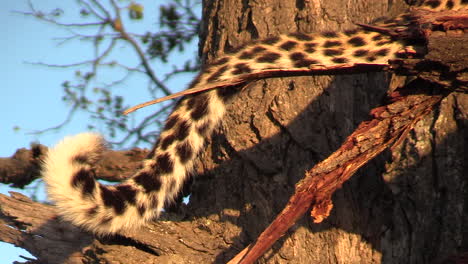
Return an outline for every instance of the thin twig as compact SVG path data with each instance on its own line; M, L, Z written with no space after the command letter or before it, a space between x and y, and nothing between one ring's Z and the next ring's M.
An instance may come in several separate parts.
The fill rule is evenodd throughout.
M67 114L66 118L59 124L55 126L47 128L42 130L37 130L32 132L26 133L29 134L41 134L50 131L55 131L61 128L70 122L74 114L78 108L78 104L76 103L75 103Z
M362 71L371 72L382 71L388 68L388 64L343 64L331 67L324 67L317 65L308 69L304 68L292 69L270 69L259 72L240 75L225 81L220 81L208 84L204 86L186 89L186 90L179 92L160 98L146 102L130 108L124 111L123 114L126 115L144 107L186 95L193 94L212 89L225 88L240 85L247 82L266 78L294 76L323 75L342 73L341 74L347 73L362 72Z
M166 87L164 83L159 80L154 73L143 51L140 47L138 43L125 31L121 18L120 11L117 5L114 0L111 0L111 4L113 5L115 13L116 13L116 17L112 24L115 31L119 32L121 34L121 38L125 40L130 43L137 53L142 63L142 64L151 80L167 95L171 95L171 91Z

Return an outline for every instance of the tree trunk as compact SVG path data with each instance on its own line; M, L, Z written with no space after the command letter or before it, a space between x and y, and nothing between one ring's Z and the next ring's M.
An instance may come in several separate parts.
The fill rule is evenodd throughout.
M214 235L223 237L228 249L215 258L221 263L225 262L259 235L283 208L294 191L294 186L307 170L336 150L361 121L369 118L369 110L381 104L389 86L390 74L380 73L342 76L284 78L263 80L248 85L228 106L228 117L200 160L205 176L197 178L189 210L211 224L210 229ZM333 196L334 209L331 216L321 224L314 224L306 217L267 253L259 263L429 263L467 250L466 233L463 241L463 223L467 222L465 205L467 180L464 173L467 97L462 93L445 98L440 108L419 123L407 140L368 164ZM401 0L389 5L389 1L243 1L241 7L238 1L208 1L204 9L205 25L202 52L209 61L224 51L254 39L295 31L310 32L348 29L355 23L367 23L381 16L394 16L406 8ZM401 78L396 78L394 83L402 82Z
M225 263L256 238L283 208L294 191L295 184L304 176L304 172L336 150L361 121L368 119L370 109L380 105L390 86L405 81L385 73L362 74L341 76L275 78L253 82L245 87L228 104L227 116L195 165L198 174L193 185L189 205L174 213L166 213L161 220L137 232L110 238L96 238L56 219L53 207L38 204L18 195L12 197L0 196L1 212L0 239L25 248L38 258L38 263ZM419 122L405 140L364 167L334 195L332 215L320 224L313 224L309 217L304 217L257 262L262 263L427 263L441 261L468 250L468 199L466 167L468 95L454 93L446 98L436 110ZM353 28L353 23L368 23L381 16L395 16L407 8L402 1L348 1L220 0L205 0L203 11L204 20L200 50L204 60L209 62L225 51L255 39L294 31L307 32Z

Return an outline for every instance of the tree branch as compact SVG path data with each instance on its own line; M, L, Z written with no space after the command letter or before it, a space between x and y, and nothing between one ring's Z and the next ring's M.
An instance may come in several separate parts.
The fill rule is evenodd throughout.
M114 8L115 13L117 17L112 22L112 26L114 30L120 33L122 39L130 43L131 45L137 53L147 74L150 78L166 95L170 95L171 91L166 87L164 83L159 80L154 73L144 53L138 44L127 32L124 28L121 18L120 11L117 5L114 0L111 0L111 3Z
M42 159L47 151L47 147L36 143L30 150L24 148L17 150L15 154L8 158L0 158L0 183L7 184L12 184L12 187L22 188L30 183L34 180L41 177L40 172ZM108 151L104 152L97 166L96 171L100 179L110 181L121 181L129 177L141 166L141 161L148 155L148 150L143 150L138 148L134 148L126 151Z

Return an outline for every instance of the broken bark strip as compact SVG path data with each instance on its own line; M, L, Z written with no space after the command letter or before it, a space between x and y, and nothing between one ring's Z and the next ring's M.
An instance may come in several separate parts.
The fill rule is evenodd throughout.
M359 126L346 140L339 149L326 159L306 172L304 179L297 184L295 193L290 199L286 207L258 238L255 242L240 253L228 263L253 263L260 257L305 213L311 208L311 212L314 222L318 223L327 218L333 206L331 199L333 193L361 167L394 143L402 140L418 121L432 111L433 107L437 105L448 93L440 93L436 95L430 95L433 91L433 85L428 82L419 79L390 95L391 103L387 105L375 108L371 112L373 120L362 122ZM416 87L429 87L422 91Z

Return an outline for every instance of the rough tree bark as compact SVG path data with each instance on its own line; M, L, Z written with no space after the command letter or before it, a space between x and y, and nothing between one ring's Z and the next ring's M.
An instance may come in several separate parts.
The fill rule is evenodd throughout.
M163 219L137 232L106 239L96 238L56 219L53 207L38 204L18 195L0 197L0 239L25 248L40 259L37 263L225 263L256 238L283 208L306 170L335 151L360 122L368 118L370 109L381 104L389 86L391 76L385 73L362 75L281 78L262 80L248 85L229 104L227 117L196 164L198 175L193 185L190 204L172 213L164 214ZM418 123L406 140L367 165L333 196L334 207L330 217L320 224L314 224L306 216L267 252L258 263L432 263L468 251L468 198L466 168L467 153L468 95L454 93L443 100L439 107ZM347 29L357 23L369 23L373 18L397 15L406 8L403 1L340 1L285 1L281 0L239 1L232 0L208 1L204 2L204 23L200 48L204 60L211 60L227 49L238 46L252 39L296 31L306 32ZM402 78L392 78L392 85L403 83Z

